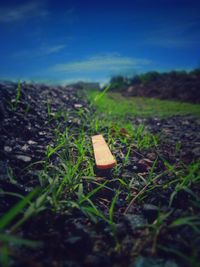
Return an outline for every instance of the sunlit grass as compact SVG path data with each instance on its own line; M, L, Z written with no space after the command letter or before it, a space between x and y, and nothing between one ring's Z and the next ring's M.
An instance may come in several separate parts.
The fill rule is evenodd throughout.
M194 104L182 102L175 101L161 100L152 98L130 97L123 97L121 94L117 93L110 92L106 94L99 98L95 97L100 93L96 91L90 91L87 93L90 100L97 107L99 112L105 113L110 116L115 117L122 118L129 115L131 116L148 117L154 116L159 117L169 117L175 115L191 115L200 116L200 104Z

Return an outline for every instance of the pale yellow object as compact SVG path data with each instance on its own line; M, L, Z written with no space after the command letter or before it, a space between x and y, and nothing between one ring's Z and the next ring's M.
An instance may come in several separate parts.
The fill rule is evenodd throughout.
M92 141L94 153L96 165L98 169L109 169L115 166L116 165L116 161L109 148L105 140L102 135L94 135L96 136L92 136Z

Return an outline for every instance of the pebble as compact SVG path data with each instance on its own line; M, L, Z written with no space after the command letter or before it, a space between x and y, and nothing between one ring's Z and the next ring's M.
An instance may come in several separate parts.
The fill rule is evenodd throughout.
M25 145L22 146L21 150L23 151L27 151L29 147L26 143Z
M16 158L25 162L30 162L31 161L31 157L24 155L16 155Z
M134 170L132 171L137 171L138 169L139 168L135 165L133 165L132 169Z
M126 213L125 218L128 222L132 230L134 230L138 227L140 227L145 224L146 224L146 221L142 215L131 214L127 214Z
M27 144L28 143L30 145L36 145L38 143L32 140L28 140Z
M45 131L41 131L38 133L41 137L42 136L46 135L46 132Z
M4 151L10 153L8 152L12 152L12 148L9 146L4 146Z
M77 104L79 103L73 105L75 106L73 107L78 108L82 108L84 106L81 104Z

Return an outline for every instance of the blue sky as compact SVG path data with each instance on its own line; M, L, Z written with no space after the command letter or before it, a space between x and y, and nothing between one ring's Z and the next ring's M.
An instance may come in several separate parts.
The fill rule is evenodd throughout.
M189 70L200 66L200 1L188 0L99 0L94 1L80 0L53 1L49 0L31 1L9 0L0 2L0 32L1 37L0 48L0 79L15 79L62 83L68 83L79 80L106 82L111 76L120 74L131 75L151 70L166 71L174 69L184 69Z

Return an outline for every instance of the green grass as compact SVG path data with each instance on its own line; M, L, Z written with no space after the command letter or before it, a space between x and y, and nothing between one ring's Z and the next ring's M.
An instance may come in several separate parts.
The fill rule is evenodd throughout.
M9 104L11 108L11 110L16 111L17 108L19 104L21 97L21 84L19 80L18 82L18 86L17 84L15 99L13 99L13 101L9 103ZM26 113L28 110L28 105L25 111Z
M151 98L131 97L124 97L119 93L112 93L110 92L106 94L102 94L102 97L98 97L99 93L100 92L94 91L90 91L87 93L90 101L97 107L98 111L104 113L108 116L120 118L124 118L124 116L131 116L148 117L152 116L163 117L169 117L175 115L191 115L200 116L200 104L194 104L182 102L163 100L155 99Z

